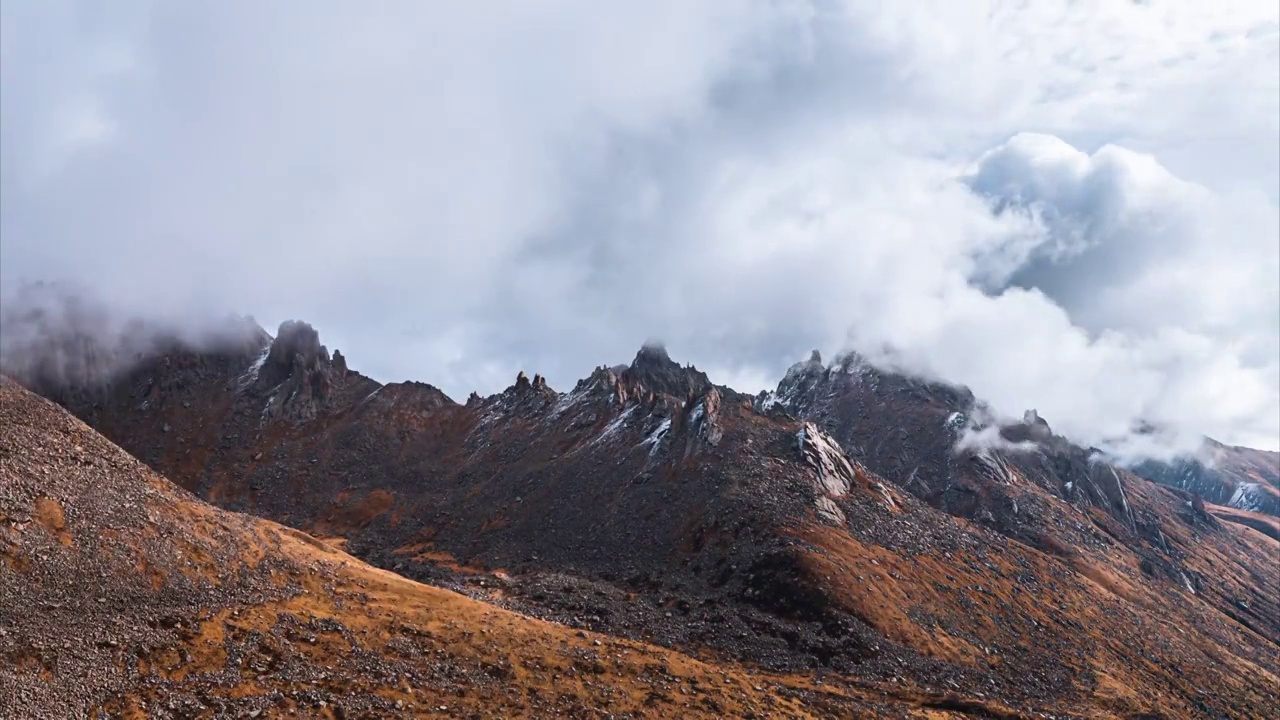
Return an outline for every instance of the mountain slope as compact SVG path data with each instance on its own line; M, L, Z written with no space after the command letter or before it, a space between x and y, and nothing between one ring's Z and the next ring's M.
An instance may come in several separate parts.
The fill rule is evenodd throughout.
M262 520L214 509L175 487L62 411L0 376L0 716L8 718L97 716L162 718L303 716L328 718L437 717L593 717L606 711L616 717L669 716L813 717L910 708L912 699L864 698L852 689L833 688L818 695L807 679L764 675L738 667L709 665L661 648L578 632L511 613L373 568L296 531Z
M352 371L303 324L287 324L274 338L213 352L184 349L149 356L107 384L39 387L144 460L206 499L334 538L357 556L389 569L562 622L673 646L719 662L744 660L783 672L818 671L832 681L912 693L935 702L1001 703L1027 713L1077 716L1252 717L1273 714L1280 630L1274 538L1219 520L1197 499L1096 462L1031 416L1023 425L999 429L1009 448L953 452L976 403L965 392L847 363L828 369L816 360L789 374L777 394L754 399L723 388L647 346L628 367L600 368L566 394L522 374L506 392L458 404L428 384L380 385Z

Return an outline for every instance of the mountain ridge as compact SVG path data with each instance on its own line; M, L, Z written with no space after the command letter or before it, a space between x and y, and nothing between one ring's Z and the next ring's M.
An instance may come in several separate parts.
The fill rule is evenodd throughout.
M1194 497L1090 460L1086 450L1064 446L1033 417L1006 442L1040 442L1045 449L1024 455L986 448L956 455L955 404L968 398L962 391L849 364L831 383L808 373L782 409L722 387L650 350L623 368L601 367L564 394L522 374L503 392L457 404L433 386L415 383L380 385L351 370L308 339L276 376L262 374L273 351L267 343L239 354L177 353L147 360L87 402L74 388L61 394L71 410L189 489L223 507L250 511L329 538L376 565L569 624L791 671L816 665L839 673L989 694L1028 710L1120 718L1159 707L1184 717L1207 711L1242 717L1276 703L1263 689L1278 637L1273 580L1261 564L1274 547L1263 531L1226 522ZM1141 630L1148 618L1198 628L1194 642ZM1202 646L1241 660L1232 677L1204 662ZM1060 615L1049 615L1032 597L1056 597ZM1098 715L1098 683L1108 687L1108 715ZM1196 695L1194 684L1222 688L1207 700Z
M0 712L7 718L119 717L128 718L316 717L325 719L399 717L587 717L604 710L622 717L721 716L814 718L847 713L906 714L947 701L904 687L891 694L862 687L832 685L818 694L805 677L762 673L748 667L706 663L678 652L546 623L373 568L332 546L291 528L210 507L163 478L60 409L0 375L0 598ZM990 702L979 706L1007 715L1008 709Z

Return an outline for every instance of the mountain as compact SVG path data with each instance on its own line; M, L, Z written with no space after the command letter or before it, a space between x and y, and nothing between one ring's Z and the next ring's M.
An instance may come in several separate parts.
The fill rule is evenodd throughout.
M175 718L594 717L606 712L615 717L824 717L836 713L891 713L919 703L835 687L816 694L809 678L761 673L747 667L711 664L665 649L553 625L378 570L310 536L268 521L216 509L178 488L54 405L0 376L0 672L0 716L7 718L130 717Z
M1238 509L1280 517L1280 453L1226 445L1207 439L1200 452L1194 456L1178 458L1171 462L1146 462L1135 468L1135 472L1154 481L1201 495L1206 501Z
M1273 562L1280 544L1259 529L1227 521L1195 495L1147 481L1058 436L1034 412L1014 425L993 425L971 393L873 368L852 355L826 367L817 357L793 367L776 392L750 397L721 386L649 344L627 366L601 367L563 394L522 373L503 393L459 403L422 383L379 384L351 370L305 323L286 323L275 336L250 332L216 350L169 344L101 383L30 383L175 482L218 506L262 516L312 533L374 565L533 615L676 649L716 663L746 663L775 673L804 674L848 694L875 693L986 717L1263 717L1280 710L1275 669L1280 658L1280 582Z
M1122 479L1127 472L1102 461L1102 453L1078 446L1053 433L1048 423L1031 409L1020 422L996 424L987 408L966 389L877 369L853 352L827 366L815 352L813 357L790 368L776 390L760 394L754 403L761 412L777 409L824 426L854 456L885 477L902 478L911 491L950 513L976 520L1002 532L1034 542L1026 533L1034 529L1003 514L999 498L988 497L983 487L1010 478L1012 473L1071 503L1103 511L1132 526L1138 521L1129 508ZM1280 513L1280 453L1226 446L1208 439L1201 454L1168 462L1146 461L1128 472L1182 491L1189 501L1197 495L1204 502L1273 515Z

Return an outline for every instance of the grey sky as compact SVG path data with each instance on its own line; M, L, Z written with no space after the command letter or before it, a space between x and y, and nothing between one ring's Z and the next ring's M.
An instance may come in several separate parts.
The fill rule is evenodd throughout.
M1007 414L1035 406L1056 428L1087 442L1114 442L1140 417L1256 447L1280 447L1280 11L1272 0L1213 9L1202 3L1025 3L658 2L427 3L273 2L94 3L3 0L0 33L0 280L8 291L23 279L76 279L124 310L183 317L250 312L272 331L281 319L306 318L359 369L380 379L432 381L457 398L500 390L523 368L563 389L598 364L626 361L645 338L662 337L674 355L745 391L768 386L810 349L891 347L913 369L965 383Z

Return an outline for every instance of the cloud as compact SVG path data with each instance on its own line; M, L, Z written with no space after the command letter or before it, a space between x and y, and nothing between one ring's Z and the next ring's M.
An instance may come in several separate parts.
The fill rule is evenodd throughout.
M562 0L531 10L518 3L474 7L381 3L377 13L339 3L120 3L108 17L76 2L5 2L0 70L0 281L72 278L132 312L182 314L252 313L269 326L293 316L309 320L359 368L383 380L426 379L457 397L501 389L522 368L565 388L596 364L626 361L645 338L663 337L674 355L754 391L811 349L889 349L912 370L961 382L1014 417L1028 406L1077 439L1132 449L1137 422L1164 424L1180 448L1204 431L1226 441L1280 446L1275 249L1280 169L1279 9L1264 1L1212 13L1195 4L844 3L833 1L607 3Z
M1108 417L1161 424L1186 434L1181 443L1194 442L1196 429L1245 434L1247 443L1274 446L1280 433L1280 281L1280 222L1275 205L1258 194L1220 194L1174 176L1153 157L1106 145L1090 156L1052 137L1020 135L985 155L967 181L1002 213L1022 216L1043 227L1042 237L1008 278L1006 287L1033 290L1064 310L1076 333L1079 359L1041 379L1072 389L1095 387ZM1078 425L1108 426L1082 409L1062 416L1077 436L1088 432ZM1078 362L1091 363L1098 358L1097 379L1090 379ZM1117 426L1109 434L1121 435L1125 429Z

